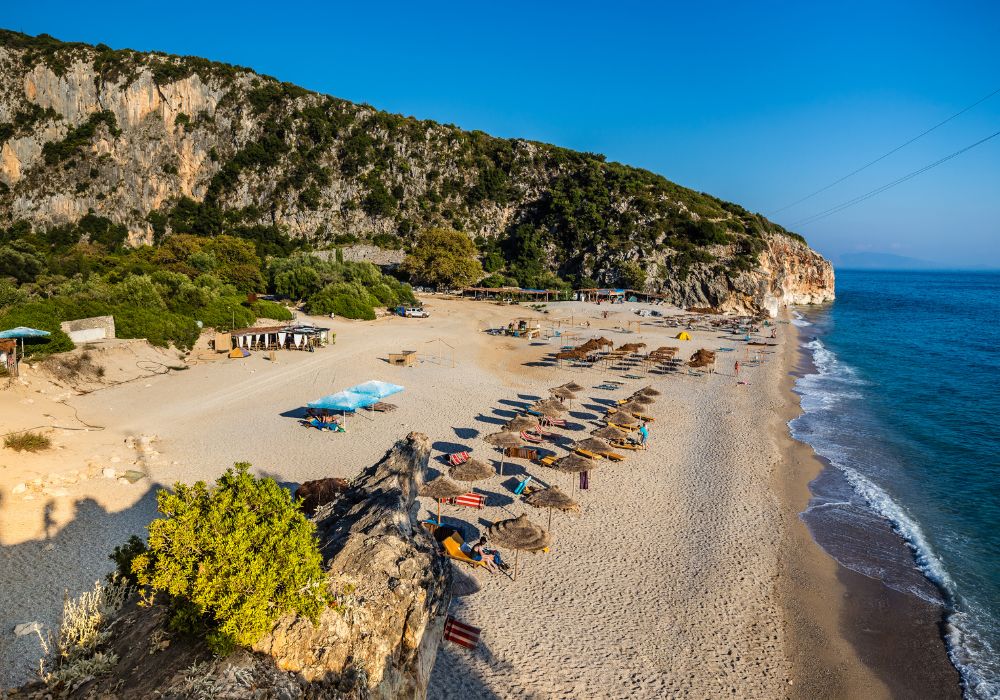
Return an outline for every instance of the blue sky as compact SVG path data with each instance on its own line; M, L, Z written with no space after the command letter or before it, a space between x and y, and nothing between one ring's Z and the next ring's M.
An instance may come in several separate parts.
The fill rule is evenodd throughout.
M452 123L506 137L523 137L605 154L610 159L652 169L679 183L736 202L767 215L845 174L1000 87L1000 2L727 2L480 3L195 3L3 3L0 26L32 34L44 32L63 39L200 56L242 65L306 87L391 111ZM883 184L1000 130L999 95L854 178L772 218L801 233L826 255L871 250L928 259L945 266L1000 266L1000 137L874 199L818 222L795 227L797 221Z

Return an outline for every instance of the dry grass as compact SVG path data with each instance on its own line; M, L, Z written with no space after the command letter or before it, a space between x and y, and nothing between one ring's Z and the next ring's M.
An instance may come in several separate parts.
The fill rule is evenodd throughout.
M51 447L51 440L46 436L40 433L27 431L25 432L8 435L4 438L4 447L20 452L24 451L31 452L38 452L47 449Z
M93 380L102 378L105 373L105 368L95 362L91 350L86 349L79 353L66 353L54 355L45 361L43 366L56 378L64 382L78 378Z

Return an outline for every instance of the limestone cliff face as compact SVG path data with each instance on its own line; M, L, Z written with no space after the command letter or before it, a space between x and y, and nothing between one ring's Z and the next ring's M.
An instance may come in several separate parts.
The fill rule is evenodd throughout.
M261 232L304 239L320 248L390 236L398 249L421 227L446 226L465 231L486 249L497 240L508 259L541 260L543 268L571 280L663 292L675 303L757 312L787 301L814 302L833 297L833 275L828 265L793 234L742 207L681 187L647 171L607 162L600 156L518 139L500 139L442 124L393 115L286 84L244 69L199 59L64 43L0 30L0 229L23 218L38 232L77 221L90 211L127 227L131 244L149 243L169 233Z
M430 537L419 525L416 495L425 477L431 446L428 436L413 432L394 446L379 463L361 473L335 502L320 507L314 516L327 571L327 585L335 600L316 623L290 615L276 621L271 632L250 649L215 658L200 640L170 632L164 606L129 606L109 627L110 642L102 649L118 659L110 673L81 679L73 688L47 687L38 682L12 692L11 697L35 700L56 697L101 700L192 698L297 698L392 699L421 699L426 695L451 596L452 572Z

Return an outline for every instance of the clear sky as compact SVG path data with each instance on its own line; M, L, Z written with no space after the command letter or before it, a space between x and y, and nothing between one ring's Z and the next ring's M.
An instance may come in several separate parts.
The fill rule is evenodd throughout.
M50 2L4 2L0 8L0 27L123 48L196 55L237 64L313 89L390 111L452 123L506 137L522 137L605 154L610 159L651 169L681 184L727 199L767 215L871 160L1000 87L1000 1L805 2L483 2L226 3ZM1000 137L869 201L812 224L795 226L799 220L880 186L1000 130L1000 94L852 179L772 218L804 235L829 257L856 251L887 252L935 261L943 266L1000 266Z

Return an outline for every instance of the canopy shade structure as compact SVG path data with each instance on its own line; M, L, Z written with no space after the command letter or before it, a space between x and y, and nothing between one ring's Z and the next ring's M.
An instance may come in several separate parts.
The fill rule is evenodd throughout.
M403 386L398 385L378 380L370 380L349 388L344 391L371 396L381 399L400 392L404 390Z
M499 470L501 477L503 474L503 468L505 460L505 451L509 448L522 446L523 442L519 436L505 430L499 432L493 433L484 437L484 440L498 449L501 455Z
M475 458L471 458L464 463L451 467L449 471L449 476L453 479L460 481L477 481L492 477L495 473L493 467Z
M25 327L18 327L0 332L0 339L13 339L34 338L47 337L51 335L50 332L42 330Z
M662 393L651 386L647 386L635 393L640 393L646 396L658 396Z
M591 435L608 440L623 440L628 437L628 433L620 430L611 425L603 427L593 430Z
M363 394L345 390L321 398L315 401L307 403L309 407L313 408L344 411L351 411L371 405L378 401L378 397L367 394Z
M551 546L552 538L548 531L528 519L525 514L518 517L496 522L488 529L488 537L499 546L515 550L515 563L513 577L516 581L518 560L517 556L521 550L535 552L544 550Z
M606 417L606 421L608 424L615 425L629 426L637 424L638 420L629 413L620 411Z
M580 508L579 504L573 500L570 496L561 491L558 487L553 485L548 488L536 491L525 498L525 502L534 507L549 509L547 529L551 532L552 509L557 509L564 512L579 512Z
M517 416L509 421L503 426L505 431L516 432L537 430L539 426L539 419L527 416Z
M437 502L437 523L441 524L441 499L455 498L466 493L466 487L459 485L446 476L442 475L426 483L419 491L419 495L432 498Z
M562 386L568 389L572 392L578 392L582 391L585 387L575 382L570 382Z

